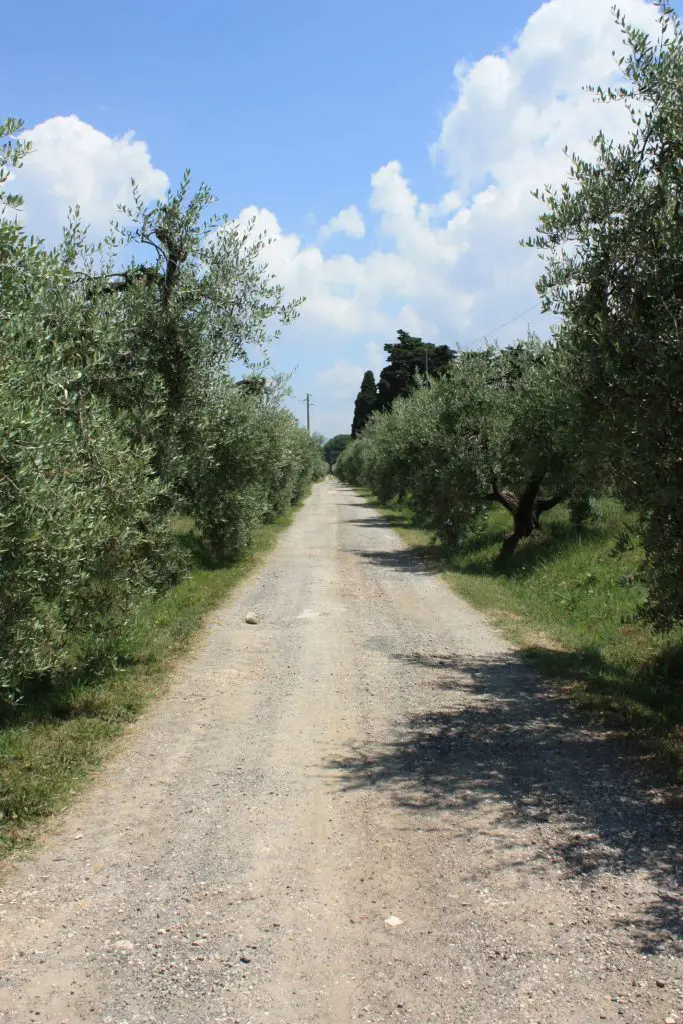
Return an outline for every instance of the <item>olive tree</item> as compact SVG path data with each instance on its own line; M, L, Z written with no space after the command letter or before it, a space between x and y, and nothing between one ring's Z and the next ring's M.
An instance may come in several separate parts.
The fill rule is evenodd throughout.
M619 62L625 79L622 88L594 91L597 102L622 104L630 116L631 132L625 143L597 136L592 160L572 156L568 182L558 190L547 189L541 194L546 206L533 241L545 259L545 271L537 286L547 309L562 317L557 339L580 397L574 432L590 453L607 463L619 496L642 517L651 613L663 624L683 618L683 268L683 35L679 20L670 7L660 5L659 31L655 39L620 20L628 52Z
M276 518L302 497L311 481L324 475L326 468L320 446L297 424L292 414L280 406L277 398L270 400L267 393L258 394L242 389L226 378L215 383L204 399L200 415L193 425L196 441L195 455L188 469L188 482L195 521L215 554L221 557L238 555L249 546L259 526Z
M124 272L107 275L107 287L119 293L137 333L137 358L145 365L147 375L159 378L164 392L164 406L156 439L156 466L181 492L185 486L189 463L195 456L195 440L191 428L207 390L236 364L251 366L251 352L261 353L296 316L301 299L285 303L282 289L266 266L265 257L271 241L265 234L255 234L253 221L245 225L208 215L215 198L205 184L192 193L190 175L186 172L178 189L147 208L136 190L132 207L122 207L123 222L115 226L111 241L153 254L150 263L132 263Z
M501 557L512 553L520 541L539 528L542 514L575 493L583 493L582 466L572 435L573 391L558 349L531 337L505 350L457 351L448 371L431 385L418 383L409 397L396 399L390 412L375 415L357 441L344 454L337 471L341 477L370 485L383 502L395 497L408 500L421 522L432 527L443 540L453 545L477 527L492 502L499 502L512 516L512 528L503 545Z
M111 653L134 603L142 593L154 592L174 578L178 567L166 520L157 515L158 500L164 486L153 476L150 449L131 440L131 425L125 412L115 412L91 385L104 354L114 343L117 325L102 312L94 332L82 333L93 307L72 275L64 252L77 244L78 232L73 232L61 249L49 253L38 241L27 237L20 224L6 215L0 218L0 651L0 694L6 699L19 695L33 679L56 680ZM15 137L21 126L16 120L0 127L0 203L18 211L21 200L1 193L10 167L18 165L26 152Z

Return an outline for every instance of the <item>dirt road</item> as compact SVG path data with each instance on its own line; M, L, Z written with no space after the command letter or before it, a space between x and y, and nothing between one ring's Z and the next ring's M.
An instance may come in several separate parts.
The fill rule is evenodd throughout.
M681 890L674 875L681 846L674 809L635 779L632 768L609 738L591 732L543 689L486 621L415 560L379 516L349 490L329 481L317 487L263 570L209 621L195 653L179 668L173 693L132 729L120 752L35 856L11 867L0 894L0 1022L67 1024L282 1024L410 1021L483 1024L681 1021ZM257 626L244 623L249 610L260 616Z

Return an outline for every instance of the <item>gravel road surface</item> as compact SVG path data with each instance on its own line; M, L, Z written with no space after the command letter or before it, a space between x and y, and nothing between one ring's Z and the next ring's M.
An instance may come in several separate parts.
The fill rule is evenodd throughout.
M210 618L192 653L176 668L174 688L130 732L86 794L55 825L39 849L8 866L0 893L0 1020L5 1024L283 1024L410 1021L462 1024L590 1024L604 1020L643 1024L683 1023L680 867L682 821L665 795L652 787L609 736L592 730L542 685L487 622L413 556L375 511L349 489L330 480L318 485L264 567Z

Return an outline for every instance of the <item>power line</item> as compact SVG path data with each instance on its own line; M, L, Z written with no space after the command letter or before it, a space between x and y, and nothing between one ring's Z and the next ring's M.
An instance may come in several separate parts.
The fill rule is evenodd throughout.
M468 343L466 347L471 347L495 332L501 330L520 319L522 317L541 306L543 300L540 300L532 306L524 310L505 322L491 329Z
M470 347L485 339L489 335L503 329L539 307L542 303L542 299L535 303L535 304L519 313L510 319L471 341L464 347ZM302 401L302 405L305 401L306 407L307 430L310 435L310 408L313 403L311 401L312 395L306 392L306 397ZM429 371L428 352L425 350L425 375L429 378Z

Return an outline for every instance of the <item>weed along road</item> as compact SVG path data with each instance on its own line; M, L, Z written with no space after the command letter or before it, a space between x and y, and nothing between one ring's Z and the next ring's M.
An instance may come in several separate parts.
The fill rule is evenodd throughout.
M680 821L663 794L648 786L609 735L592 731L525 668L507 643L412 555L372 508L350 490L330 480L318 485L265 566L210 618L192 653L177 668L174 688L127 735L85 795L55 823L43 842L4 869L0 923L0 1022L62 1024L277 1024L411 1021L462 1024L587 1024L604 1020L648 1024L683 1021L680 947Z

